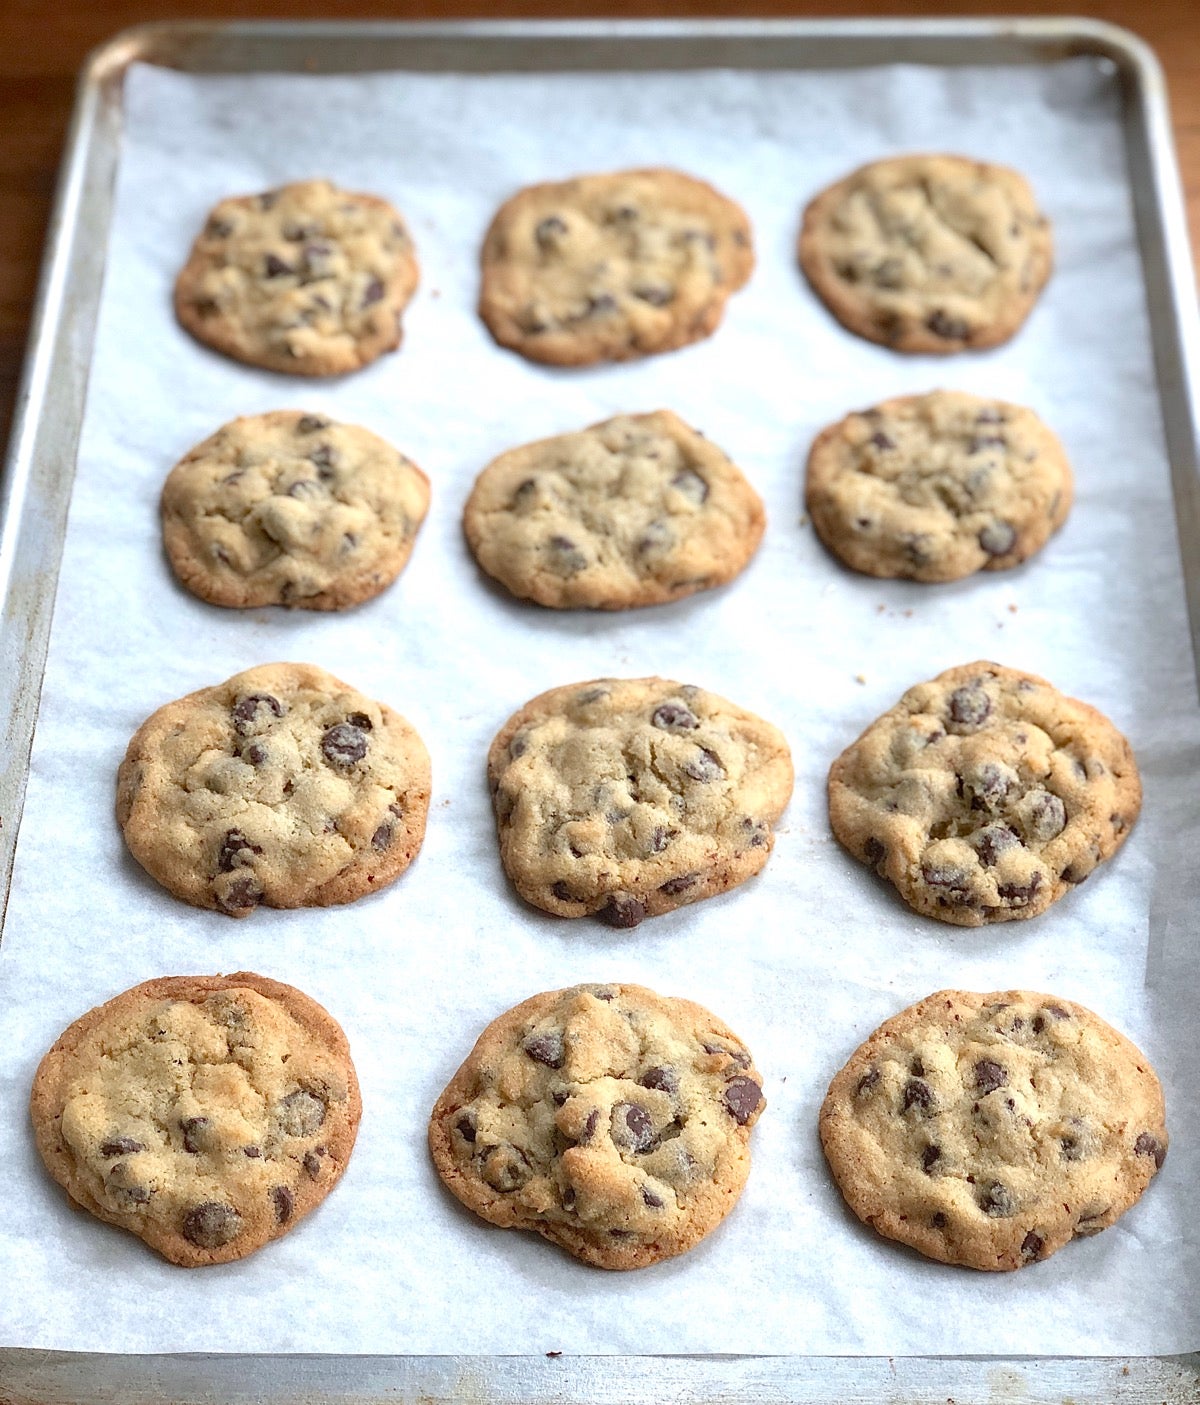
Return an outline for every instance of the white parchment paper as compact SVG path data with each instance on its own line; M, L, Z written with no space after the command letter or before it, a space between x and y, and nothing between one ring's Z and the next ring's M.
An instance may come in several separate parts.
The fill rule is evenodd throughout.
M1195 853L1172 839L1194 822L1200 739L1170 493L1113 79L1083 61L1044 69L542 76L202 77L133 69L95 358L36 744L0 961L0 1344L85 1350L442 1353L1150 1353L1200 1345L1200 1254L1193 1226L1199 1172L1193 934L1157 914L1185 910ZM1043 989L1085 1002L1136 1039L1164 1076L1173 1144L1164 1172L1120 1225L1015 1275L987 1275L927 1262L863 1228L845 1210L819 1152L815 1116L830 1077L877 1022L939 987ZM73 1208L36 1160L25 1107L36 1062L70 1020L132 984L161 974L245 968L298 984L326 1005L348 1032L364 1090L362 1134L343 1184L294 1234L240 1264L185 1272ZM754 1136L754 1171L737 1211L686 1257L631 1275L589 1270L532 1236L489 1230L442 1192L424 1149L427 1111L485 1023L527 994L583 980L630 979L707 1004L746 1038L765 1074L769 1105ZM349 907L228 919L178 903L130 861L112 816L114 773L131 732L157 705L251 665L282 658L315 661L406 713L432 750L435 792L425 850L398 885ZM482 767L489 738L528 696L561 682L657 672L722 692L782 726L796 757L797 789L766 872L739 890L625 932L545 917L515 899L500 870ZM969 932L915 917L829 836L823 779L832 758L911 683L980 656L1034 670L1107 712L1131 736L1147 783L1145 816L1118 858L1040 919ZM732 586L667 607L619 614L557 613L513 602L478 575L460 537L460 507L477 471L500 450L611 415L667 406L701 427L744 468L766 499L770 526L757 560ZM745 205L755 229L760 266L713 338L681 352L619 367L556 373L493 347L475 314L479 241L496 204L526 182L638 164L673 164L709 179ZM386 435L430 473L434 504L405 575L380 599L346 615L221 611L177 588L161 554L156 503L164 475L183 452L230 417L282 407L320 410ZM802 458L817 428L853 407L942 385L1028 402L1061 433L1077 471L1077 504L1063 533L1026 568L935 587L869 580L840 569L801 521ZM1018 339L990 355L904 359L845 334L812 298L793 261L802 203L861 161L908 149L957 149L1026 171L1056 227L1058 271ZM322 173L393 200L411 223L423 269L400 352L343 381L309 383L249 370L199 348L172 322L170 283L208 209L219 197Z

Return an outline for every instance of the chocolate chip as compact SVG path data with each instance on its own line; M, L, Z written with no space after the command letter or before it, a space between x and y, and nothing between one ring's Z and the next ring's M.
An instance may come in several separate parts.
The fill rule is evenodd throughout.
M366 754L368 742L364 730L348 722L344 722L332 726L324 733L321 744L322 751L330 764L340 767L348 767L363 759Z
M728 1110L739 1125L745 1125L759 1106L762 1100L761 1087L752 1079L745 1076L737 1076L728 1083L724 1092L724 1101Z
M1059 1136L1060 1146L1060 1153L1063 1160L1075 1161L1084 1159L1087 1154L1087 1149L1083 1141L1078 1135L1071 1133L1066 1133Z
M554 897L565 902L572 902L577 901L568 884L563 880L558 880L552 886L551 891Z
M236 914L245 912L257 906L262 900L265 894L262 886L252 874L247 873L238 877L213 894L220 909L229 914Z
M243 1153L247 1158L256 1159L261 1158L262 1152L259 1146L251 1144L243 1147Z
M700 873L689 873L668 880L661 885L658 891L667 895L678 895L696 884L700 877Z
M661 853L666 849L669 839L667 830L661 826L656 826L652 831L648 841L648 849L650 853Z
M1016 543L1016 531L1011 525L1003 522L996 522L986 525L979 533L978 538L981 548L991 556L996 557L1005 556L1012 551Z
M666 730L683 730L694 729L699 726L699 721L689 708L679 703L669 701L661 704L655 709L651 719L654 726Z
M323 481L328 481L334 477L334 470L341 459L337 451L331 444L321 444L309 453L308 458L318 469L318 476Z
M642 1198L644 1203L647 1207L656 1209L663 1208L665 1202L647 1187L643 1186L641 1189Z
M290 485L286 491L286 495L294 499L315 498L321 494L322 490L318 482L312 479L301 479Z
M580 1144L585 1144L591 1141L595 1134L599 1119L599 1109L594 1108L588 1115L579 1137Z
M512 1145L492 1148L484 1159L482 1170L485 1181L495 1189L505 1193L511 1193L521 1188L531 1176L532 1170L528 1157L521 1149Z
M639 1080L640 1085L646 1088L661 1091L670 1095L676 1094L678 1090L678 1075L673 1068L661 1066L654 1066L645 1072Z
M237 700L231 710L233 724L238 734L243 736L257 723L259 710L264 707L277 718L283 717L285 709L279 699L270 694L261 693L246 695Z
M651 1115L643 1106L630 1103L619 1103L612 1110L612 1135L616 1143L637 1153L644 1153L652 1149L658 1142Z
M107 1189L111 1196L117 1200L123 1208L129 1209L148 1204L151 1198L151 1192L146 1186L136 1183L129 1185L114 1183L110 1180ZM117 1163L110 1172L110 1177L120 1177L127 1169L125 1163Z
M1154 1160L1156 1169L1160 1169L1164 1163L1167 1149L1159 1139L1149 1132L1143 1132L1138 1137L1134 1145L1134 1153L1141 1156L1152 1156Z
M565 1057L563 1035L558 1032L552 1031L531 1036L523 1044L524 1052L536 1062L553 1069L560 1069L563 1065Z
M371 842L374 849L381 852L386 850L390 845L394 837L394 828L391 823L385 822L374 831Z
M943 1212L939 1211L932 1216L930 1223L932 1228L939 1229L944 1229L948 1222L946 1215Z
M939 308L926 319L926 327L937 336L947 340L965 341L969 335L969 329L967 323L959 318L953 318Z
M670 485L696 505L704 503L709 495L709 487L707 482L700 474L686 467L679 470L673 477Z
M588 706L609 697L611 691L607 686L600 685L586 689L576 695L572 701L575 706Z
M1020 841L1017 835L1005 825L991 825L974 835L972 841L982 864L988 868L995 865L1000 855L1016 846L1020 847Z
M875 836L869 836L864 846L864 857L869 864L876 866L886 858L887 850L883 843Z
M465 1114L460 1117L455 1125L460 1136L469 1143L474 1144L476 1137L476 1125L473 1115Z
M232 1242L242 1231L242 1217L232 1207L216 1202L210 1201L198 1204L187 1212L182 1223L183 1236L198 1247L206 1249L216 1249Z
M902 1098L902 1110L906 1111L914 1107L923 1113L928 1113L934 1108L934 1094L929 1084L920 1078L910 1078L905 1085Z
M327 428L332 424L330 420L324 417L315 415L301 415L295 426L295 432L302 435L307 435Z
M569 1210L573 1208L576 1202L577 1194L573 1187L569 1186L564 1189L562 1196L562 1203L565 1209Z
M941 1158L941 1148L935 1144L928 1144L922 1154L922 1169L928 1175L932 1175L933 1168Z
M686 774L697 782L708 783L714 782L725 775L724 769L715 753L707 748L700 748L697 753L684 767Z
M966 727L978 727L987 719L992 709L991 701L981 683L976 681L955 689L950 696L948 706L949 717L954 722Z
M609 926L626 929L638 926L647 914L645 904L633 895L625 893L614 893L609 896L605 905L598 914Z
M361 307L365 308L383 299L385 290L383 282L378 277L372 277L368 282L364 290Z
M294 1206L294 1198L290 1189L280 1184L272 1188L271 1193L277 1223L284 1224L291 1218Z
M951 864L927 863L922 864L921 871L924 881L932 887L946 889L950 898L961 898L965 896L970 886L970 877L965 869Z
M1066 826L1066 814L1064 801L1057 795L1042 790L1035 798L1029 808L1028 828L1032 837L1042 842L1046 842L1058 836Z
M1039 891L1042 883L1042 874L1035 871L1025 883L998 884L997 892L1002 901L1014 907L1028 906L1034 899Z
M326 1116L326 1104L322 1099L307 1090L299 1089L282 1099L276 1110L276 1119L284 1135L296 1137L313 1135L323 1124Z
M642 284L633 288L633 295L640 300L656 307L663 307L670 303L675 298L675 290L672 286L664 284Z
M873 1066L861 1076L856 1086L855 1092L856 1096L860 1096L874 1088L880 1080L881 1075L878 1067Z
M205 234L209 237L219 239L227 239L233 232L233 225L227 221L215 217L208 220L205 227Z
M183 1145L186 1152L196 1154L202 1150L206 1135L211 1124L209 1118L202 1116L181 1119L180 1125L183 1136Z
M975 769L968 783L973 793L971 803L972 809L994 808L1007 796L1017 778L1014 773L992 762L987 762ZM964 782L960 781L960 794L962 794Z
M978 1202L985 1214L995 1218L1006 1218L1016 1213L1016 1203L1009 1189L1000 1182L992 1182L988 1187L979 1193Z
M542 219L535 228L534 235L536 241L540 248L546 250L556 247L560 239L567 231L567 226L564 220L556 215L551 215Z
M876 287L890 289L896 289L901 287L903 283L903 262L898 258L893 257L884 259L872 270L872 279Z
M144 1144L130 1137L120 1137L102 1143L100 1147L100 1155L107 1158L133 1154L145 1150Z
M272 253L268 253L265 258L265 275L268 279L292 274L296 271L288 264Z
M888 435L881 431L876 431L867 441L869 445L881 451L888 451L896 448L896 444Z
M991 1060L984 1059L976 1062L974 1070L975 1076L975 1088L979 1094L988 1094L1008 1084L1008 1071L1001 1065Z
M321 1172L321 1156L317 1150L310 1150L304 1155L302 1164L307 1175L314 1181L319 1179Z
M1020 1247L1021 1256L1028 1260L1036 1259L1041 1253L1045 1243L1042 1236L1031 1230L1025 1236Z
M601 292L601 294L589 296L586 306L585 316L596 316L607 315L615 311L617 306L616 299L610 294Z
M551 556L551 567L558 575L571 576L586 568L588 564L586 555L573 540L563 534L555 534L548 539L546 547Z
M262 855L263 847L252 844L241 830L228 830L222 841L218 854L218 872L230 872L237 867L249 866L253 855Z

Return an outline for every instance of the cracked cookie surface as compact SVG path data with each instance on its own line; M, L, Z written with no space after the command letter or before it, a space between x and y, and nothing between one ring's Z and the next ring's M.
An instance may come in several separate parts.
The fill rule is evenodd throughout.
M531 997L490 1024L434 1106L428 1133L433 1162L449 1190L475 1213L496 1226L532 1229L589 1264L610 1269L640 1268L686 1251L717 1226L733 1208L750 1171L749 1132L763 1110L762 1079L744 1045L721 1021L700 1006L634 985L580 985Z
M1165 1158L1168 1143L1161 1086L1147 1059L1129 1040L1086 1008L1055 996L1016 991L982 994L942 990L881 1024L833 1080L820 1113L820 1136L834 1178L854 1214L881 1233L939 1261L986 1270L1013 1270L1050 1256L1075 1236L1095 1234L1112 1224L1139 1199Z
M1016 405L957 392L939 391L898 398L853 414L822 431L809 451L805 503L822 542L849 567L869 575L933 582L954 580L978 571L1012 568L1038 551L1065 520L1074 495L1071 471L1060 442L1032 411Z
M164 887L189 903L243 918L261 904L274 907L323 906L351 901L396 880L411 863L423 841L430 794L430 761L422 740L403 717L315 666L283 663L257 667L159 708L134 734L118 773L117 817L132 855Z
M376 596L397 577L407 563L429 504L429 480L412 462L368 430L300 411L279 411L229 422L188 453L167 475L161 503L164 543L174 573L190 591L213 604L241 608L275 604L318 610L342 609Z
M549 607L617 609L661 603L728 582L746 566L761 540L766 520L761 500L742 473L723 452L669 411L618 416L581 431L528 444L501 455L481 472L464 510L464 530L480 566L517 596Z
M749 222L740 207L704 182L674 170L653 168L592 175L527 187L509 199L495 215L483 244L480 313L495 341L535 361L566 365L630 359L678 348L709 336L720 322L726 300L749 279L754 263Z
M568 918L593 913L622 928L724 891L750 878L764 867L774 842L773 826L790 799L794 773L787 741L775 726L711 692L659 678L602 679L555 688L532 699L503 726L489 749L488 769L503 865L520 896L541 909Z
M255 195L225 199L213 208L175 285L174 304L179 323L198 340L233 359L270 370L299 375L324 376L354 371L400 345L400 316L417 286L418 268L411 238L399 213L380 197L341 190L325 179L293 183Z
M1012 169L950 155L908 155L877 161L859 169L819 194L806 208L799 244L800 266L814 290L840 323L855 334L902 352L942 354L994 346L1008 340L1026 320L1052 269L1052 237L1048 220L1039 211L1027 181Z
M1141 808L1141 782L1129 743L1105 716L1083 702L1064 696L1041 678L986 661L955 668L912 688L833 763L828 780L829 813L834 834L851 853L893 883L910 907L946 922L967 926L1033 917L1084 880L1123 843Z
M94 1009L71 1025L42 1060L34 1080L30 1106L37 1146L49 1172L75 1202L102 1220L127 1229L175 1264L191 1267L237 1260L288 1232L331 1192L347 1166L361 1114L361 1099L348 1045L341 1028L321 1006L296 988L244 971L231 976L162 978L141 984Z

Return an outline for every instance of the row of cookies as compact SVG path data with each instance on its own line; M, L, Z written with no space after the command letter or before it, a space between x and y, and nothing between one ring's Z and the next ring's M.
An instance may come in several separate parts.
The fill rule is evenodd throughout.
M663 603L724 584L745 569L766 528L763 503L746 477L721 449L669 411L623 416L508 451L483 468L466 502L462 521L468 543L480 567L516 596L548 607L617 609ZM190 591L211 603L241 608L273 604L317 610L340 609L373 597L397 578L410 556L430 502L429 479L414 463L368 430L302 411L278 411L232 421L191 450L168 474L161 497L164 545L175 574ZM1073 495L1071 468L1055 435L1028 409L959 392L938 391L889 401L828 426L811 446L806 477L806 504L821 540L852 569L878 576L940 582L1017 565L1039 550L1065 520Z
M414 728L397 713L311 665L277 664L254 668L161 707L135 732L117 775L117 814L130 852L157 881L187 902L242 918L258 907L322 906L350 901L398 879L412 862L424 837L431 790L430 756ZM488 750L487 767L503 865L516 891L536 908L568 918L594 914L620 928L725 891L763 869L794 782L787 739L770 722L709 691L659 678L609 679L559 686L532 699L501 727ZM887 878L915 910L954 924L974 925L1035 916L1089 876L1127 837L1141 807L1141 784L1129 743L1105 716L1032 675L983 662L955 668L912 688L833 762L828 781L830 826L849 852Z
M722 317L726 300L747 282L755 265L749 221L741 207L704 182L674 170L650 167L529 186L503 203L483 239L479 311L496 342L534 361L564 366L623 360L676 349L712 334ZM893 157L864 166L818 195L805 209L798 260L812 287L846 328L898 351L940 353L994 346L1010 338L1026 318L1052 269L1052 235L1025 179L1010 169L951 155ZM181 324L204 344L246 363L285 373L324 376L355 370L400 345L402 314L417 285L418 267L412 239L401 215L378 196L342 191L326 180L307 180L215 205L175 283L175 310Z
M1165 1159L1168 1144L1160 1084L1138 1048L1089 1010L1064 999L1021 991L979 994L943 990L883 1023L834 1076L820 1112L820 1137L833 1178L853 1211L876 1230L944 1263L1009 1271L1048 1257L1074 1237L1106 1229L1137 1201ZM137 1235L173 1263L191 1267L237 1260L286 1233L329 1194L347 1168L363 1107L345 1033L320 1005L293 987L244 971L229 977L175 977L148 981L89 1012L67 1029L40 1063L31 1092L31 1112L39 1151L52 1176L90 1213ZM740 1038L706 1008L632 984L580 986L533 996L494 1020L436 1101L427 1131L438 1176L458 1199L490 1224L534 1230L587 1263L610 1269L640 1268L685 1252L731 1212L750 1174L750 1132L764 1109L763 1076Z

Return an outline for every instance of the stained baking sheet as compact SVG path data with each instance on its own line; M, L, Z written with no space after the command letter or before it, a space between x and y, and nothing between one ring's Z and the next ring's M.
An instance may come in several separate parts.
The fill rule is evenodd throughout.
M195 77L136 67L130 74L106 279L46 681L0 963L0 1017L10 1048L0 1079L0 1148L15 1192L0 1213L0 1344L99 1351L1077 1354L1187 1350L1199 1337L1194 1293L1147 1294L1147 1282L1196 1283L1186 1196L1196 1171L1195 1053L1185 988L1196 972L1179 914L1193 881L1185 844L1200 743L1158 399L1113 73L1090 60L1044 68L467 76ZM1174 1149L1149 1196L1114 1229L1015 1276L992 1277L938 1267L877 1239L849 1218L824 1172L814 1113L831 1074L877 1021L938 986L1046 988L1090 1004L1141 1042L1165 1078ZM37 1057L77 1013L141 978L242 966L295 982L323 1001L347 1028L364 1086L364 1132L344 1183L323 1209L279 1244L243 1264L184 1275L127 1238L74 1214L37 1166L22 1111ZM750 1186L729 1223L686 1258L636 1275L598 1275L526 1237L486 1230L442 1195L423 1153L426 1110L486 1020L533 989L623 977L706 1002L747 1039L768 1079ZM258 661L311 658L407 713L434 753L435 798L426 850L400 885L369 901L324 913L261 913L242 925L180 906L131 864L111 819L112 776L131 730L157 704ZM1147 781L1147 814L1119 858L1041 920L971 933L916 920L828 838L821 783L830 758L912 681L980 655L1038 671L1108 712L1131 735ZM737 892L625 933L540 917L510 896L497 863L481 763L488 739L533 691L572 679L657 671L723 691L783 726L797 761L798 789L765 875ZM727 590L635 616L557 615L512 603L479 579L461 542L457 515L476 470L502 448L624 410L673 407L732 453L766 497L771 526L757 562ZM574 171L674 163L712 180L745 205L756 227L760 268L712 341L648 363L563 374L528 365L492 347L474 315L477 246L493 207L517 185ZM160 555L155 506L162 477L177 456L227 417L291 405L320 409L387 434L431 473L435 505L404 578L380 600L344 617L216 612L177 590ZM849 577L800 524L800 463L814 430L853 406L938 384L997 394L1037 407L1062 435L1078 471L1078 504L1062 536L1022 571L931 590ZM1023 335L988 357L901 360L843 334L811 300L791 253L802 200L854 164L891 151L953 145L1028 173L1057 227L1059 272ZM223 194L321 173L392 198L409 218L425 270L399 355L341 383L296 383L221 361L191 344L169 318L170 280L208 206ZM740 1303L736 1332L713 1330L716 1291Z

